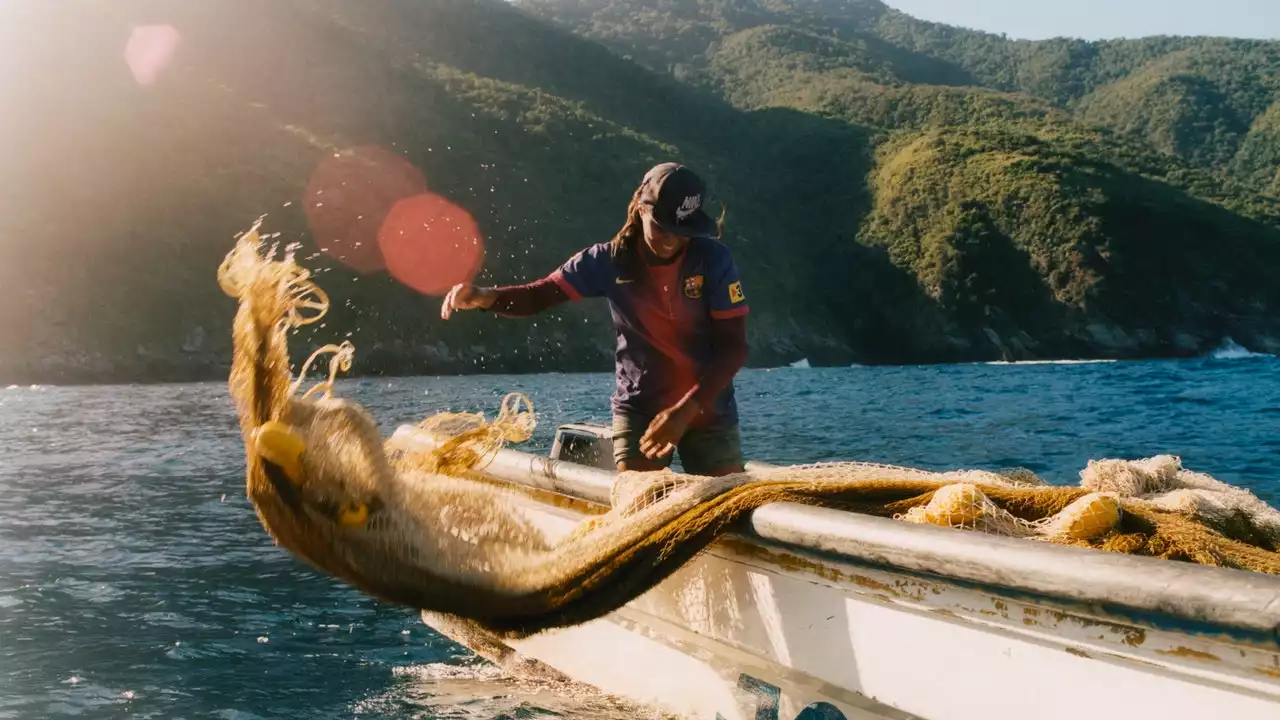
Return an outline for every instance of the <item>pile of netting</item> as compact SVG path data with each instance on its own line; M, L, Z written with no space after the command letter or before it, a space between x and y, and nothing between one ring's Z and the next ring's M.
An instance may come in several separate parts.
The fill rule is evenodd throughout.
M334 377L350 366L353 349L348 343L320 348L293 377L286 345L290 330L319 320L329 301L291 255L265 243L255 228L240 238L218 271L221 288L240 302L234 324L234 356L230 382L247 449L247 491L264 525L278 543L314 566L374 596L427 611L485 632L512 637L585 622L617 609L666 578L757 507L776 502L802 503L889 518L1103 550L1280 574L1280 514L1249 493L1182 468L1176 457L1159 457L1137 462L1112 460L1089 463L1079 487L1051 487L1029 472L933 472L860 463L835 463L788 467L721 478L683 476L668 472L619 474L610 511L589 518L567 536L553 543L518 511L511 489L478 474L503 445L528 439L534 428L532 408L523 396L509 396L494 422L478 414L441 414L426 420L422 427L440 440L429 451L388 450L370 414L356 404L333 396ZM318 356L331 354L328 379L301 393L303 380Z

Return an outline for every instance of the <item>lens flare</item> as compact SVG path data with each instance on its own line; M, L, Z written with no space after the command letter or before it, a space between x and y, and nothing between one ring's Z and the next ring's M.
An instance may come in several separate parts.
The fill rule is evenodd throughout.
M455 284L472 281L482 266L485 254L483 238L472 216L463 208L436 194L428 192L398 202L387 216L378 235L378 243L390 274L402 283L424 294L442 296Z
M398 201L426 192L424 177L414 165L403 158L376 146L364 146L329 155L319 163L305 191L304 211L314 239L319 249L359 273L369 273L384 269L385 263L379 245L379 230Z
M181 41L181 34L171 25L153 25L134 28L126 45L124 54L125 60L136 82L143 86L149 86L155 83L161 74L169 65Z

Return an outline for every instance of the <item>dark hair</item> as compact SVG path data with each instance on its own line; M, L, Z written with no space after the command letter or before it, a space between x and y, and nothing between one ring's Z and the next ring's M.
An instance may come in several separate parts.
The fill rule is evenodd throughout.
M614 258L618 259L626 255L635 248L636 244L643 239L643 222L641 216L641 203L639 197L639 190L637 190L630 202L627 209L627 217L623 226L615 235L611 242L611 253Z

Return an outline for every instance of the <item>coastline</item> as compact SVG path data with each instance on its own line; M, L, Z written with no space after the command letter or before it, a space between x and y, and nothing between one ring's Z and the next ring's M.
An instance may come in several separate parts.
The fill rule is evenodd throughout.
M68 386L155 385L198 383L226 381L230 370L229 356L224 362L163 360L153 358L149 362L125 367L113 362L110 368L85 368L65 367L25 372L16 368L0 368L0 389L35 386ZM510 356L437 363L424 363L413 358L379 358L361 363L358 351L352 370L341 375L342 379L398 378L444 376L508 376L554 374L596 374L613 372L612 361L579 362L531 363L529 359ZM802 356L788 358L780 356L753 358L745 367L752 370L793 370L792 363L808 360L808 369L859 367L927 367L982 364L991 365L1014 365L1085 364L1211 359L1226 345L1219 345L1205 351L1123 355L1101 353L1090 356L1018 358L1010 359L985 353L980 357L949 359L920 358L895 361L864 357L841 358ZM1237 350L1237 357L1271 355L1231 343Z

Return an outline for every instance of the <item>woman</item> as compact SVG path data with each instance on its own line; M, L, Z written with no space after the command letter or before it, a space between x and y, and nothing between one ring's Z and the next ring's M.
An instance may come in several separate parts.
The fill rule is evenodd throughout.
M592 297L608 298L617 335L616 389L612 399L615 461L619 470L649 471L667 467L677 447L686 473L717 476L743 471L733 379L747 357L746 320L748 308L737 271L728 248L718 241L720 225L702 210L706 186L696 174L677 163L663 163L648 171L629 204L626 223L611 241L586 248L546 278L527 285L493 288L457 284L444 299L441 316L448 320L453 310L480 309L511 317L527 317L566 301Z

